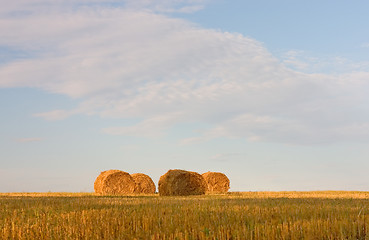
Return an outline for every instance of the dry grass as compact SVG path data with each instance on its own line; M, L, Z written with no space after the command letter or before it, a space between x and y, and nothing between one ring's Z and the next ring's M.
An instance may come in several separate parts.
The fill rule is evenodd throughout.
M0 193L0 239L155 239L236 239L364 239L369 239L369 192L352 192L330 191L327 192L245 192L229 193L221 195L210 195L170 197L161 197L157 194L148 196L102 196L90 193Z
M10 192L8 193L0 193L0 197L79 197L96 196L96 193L90 192Z
M252 199L267 198L285 198L287 199L306 198L337 199L369 199L369 192L359 191L283 191L267 192L263 191L257 192L258 191L253 192L229 192L226 194L215 196L218 198L235 199L233 198L247 199L254 198ZM99 196L95 193L91 192L12 192L7 193L0 193L0 197L65 197L78 197ZM158 194L150 194L154 197L158 197ZM181 199L188 199L188 197L184 197Z
M234 192L229 196L236 198L286 198L290 199L303 198L310 198L333 199L369 199L369 192L359 191L281 191L277 192Z

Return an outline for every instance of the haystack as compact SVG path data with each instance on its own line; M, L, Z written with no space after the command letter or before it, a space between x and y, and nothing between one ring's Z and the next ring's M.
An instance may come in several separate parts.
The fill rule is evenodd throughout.
M153 181L148 175L141 173L134 173L136 174L131 174L131 175L134 180L136 184L135 193L137 193L142 194L140 193L147 194L154 194L156 189L156 187Z
M196 195L200 195L205 194L206 189L207 185L204 179L199 173L182 170L169 170L167 173L160 177L158 186L159 194L162 196L177 196Z
M109 170L107 171L101 172L101 173L96 179L94 185L95 192L99 194L133 194L135 190L135 182L131 176L131 175L126 172L125 172L118 170Z
M95 193L102 193L103 180L104 180L106 176L115 172L120 172L120 170L109 170L101 172L99 176L96 179L94 183L94 187Z
M202 174L207 184L207 193L227 193L230 187L230 181L226 175L222 173L218 172L207 172Z

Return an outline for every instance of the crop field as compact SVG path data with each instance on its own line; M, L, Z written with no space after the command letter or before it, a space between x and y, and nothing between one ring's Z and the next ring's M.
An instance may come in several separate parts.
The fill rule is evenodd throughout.
M292 239L369 239L369 192L329 192L235 192L222 195L211 195L176 197L164 197L156 195L124 196L100 196L90 193L0 193L0 239Z

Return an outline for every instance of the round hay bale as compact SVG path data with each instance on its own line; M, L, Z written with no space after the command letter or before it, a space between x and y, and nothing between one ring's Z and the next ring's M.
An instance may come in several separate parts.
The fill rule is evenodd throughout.
M230 187L230 181L226 175L222 173L218 172L207 172L202 174L207 184L207 193L227 193Z
M135 193L137 193L142 194L140 193L147 194L154 194L156 189L156 187L153 181L148 175L141 173L134 173L136 174L131 174L131 175L134 180L136 184Z
M136 185L132 177L126 172L125 172L118 170L109 170L107 171L101 172L101 173L96 179L94 185L95 192L99 194L133 194L135 190L135 185Z
M205 194L206 189L207 185L204 179L199 173L182 170L169 170L167 173L160 177L158 185L159 194L162 196L179 196L196 195L200 195Z
M94 187L95 193L97 193L101 194L102 192L103 180L106 178L104 177L110 174L115 172L119 172L121 170L108 170L106 171L101 172L99 176L96 179L94 183Z

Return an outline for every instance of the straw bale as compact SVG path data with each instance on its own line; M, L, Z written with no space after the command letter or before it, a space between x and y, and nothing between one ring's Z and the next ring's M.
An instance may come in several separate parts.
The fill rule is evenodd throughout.
M134 173L136 174L131 174L131 175L134 180L136 184L135 193L152 194L154 194L156 190L156 187L153 181L148 175L141 173Z
M158 186L159 194L162 196L179 196L196 195L200 195L205 194L206 189L207 185L203 177L199 174L195 172L186 171L182 170L175 169L177 170L169 170L167 173L160 177Z
M103 182L106 176L110 174L115 172L119 172L121 170L109 170L101 172L99 176L96 179L94 183L94 187L95 193L102 193L102 190Z
M126 172L125 172L118 170L109 170L107 171L101 172L101 173L96 179L94 185L95 192L99 194L133 194L135 190L135 185L136 185L132 177Z
M202 174L207 184L207 193L227 193L230 187L230 181L226 175L222 173L218 172L207 172Z

